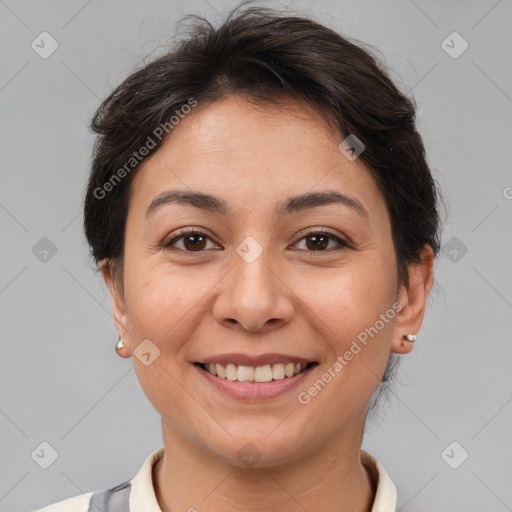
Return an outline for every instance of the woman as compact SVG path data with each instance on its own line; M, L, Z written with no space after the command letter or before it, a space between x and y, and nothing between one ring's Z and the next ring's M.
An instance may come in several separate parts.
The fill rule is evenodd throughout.
M148 456L136 477L111 489L87 493L41 509L46 512L125 511L282 511L391 512L396 508L396 488L379 460L361 449L366 418L393 372L398 355L410 353L423 320L427 298L433 283L433 261L439 250L437 192L415 124L415 106L394 85L380 64L363 49L318 23L266 9L235 9L219 29L202 20L169 52L128 77L100 106L91 124L98 136L85 203L85 231L94 257L112 297L115 325L120 335L115 351L122 357L131 357L143 391L161 416L164 446Z

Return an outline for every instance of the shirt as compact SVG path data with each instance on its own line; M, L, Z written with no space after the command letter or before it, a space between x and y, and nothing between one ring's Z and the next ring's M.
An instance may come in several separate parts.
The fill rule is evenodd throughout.
M129 507L129 512L162 512L156 498L153 485L152 473L154 464L163 456L164 450L163 446L149 455L136 475L130 480L116 487L123 488ZM396 512L396 504L397 494L395 486L380 462L366 451L361 450L361 461L377 483L376 493L371 512ZM93 491L63 500L38 510L34 512L88 512L91 504L91 498L95 492ZM90 509L97 510L94 506Z

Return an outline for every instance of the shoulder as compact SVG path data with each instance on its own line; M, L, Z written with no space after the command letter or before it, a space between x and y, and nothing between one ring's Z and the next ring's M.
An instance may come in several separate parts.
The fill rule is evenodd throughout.
M92 508L96 511L106 511L112 500L117 504L122 503L124 507L123 509L128 509L127 503L136 510L141 510L149 504L153 507L151 510L159 510L154 493L152 482L152 472L153 464L163 455L164 447L162 446L149 454L141 467L135 477L111 488L86 493L66 499L31 512L88 512L91 507L91 498L93 502Z
M60 501L42 508L33 512L87 512L89 508L90 498L93 493L86 493Z

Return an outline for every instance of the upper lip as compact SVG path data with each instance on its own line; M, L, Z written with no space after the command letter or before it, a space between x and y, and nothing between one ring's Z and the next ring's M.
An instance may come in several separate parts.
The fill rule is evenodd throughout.
M206 364L214 363L226 365L230 364L255 367L283 363L283 364L294 363L301 363L306 364L316 362L313 360L290 355L271 353L273 354L264 354L253 356L247 354L233 353L228 353L207 357L197 362L199 363Z

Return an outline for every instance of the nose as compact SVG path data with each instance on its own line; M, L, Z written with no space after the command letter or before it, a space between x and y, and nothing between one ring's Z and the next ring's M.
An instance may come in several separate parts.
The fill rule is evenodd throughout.
M225 326L235 327L254 332L263 332L281 327L291 321L294 313L294 307L291 298L293 294L290 283L286 283L286 278L279 271L279 265L270 261L265 255L265 250L255 261L247 262L235 252L233 257L234 263L232 270L226 274L222 282L222 288L214 305L213 314L217 321Z

